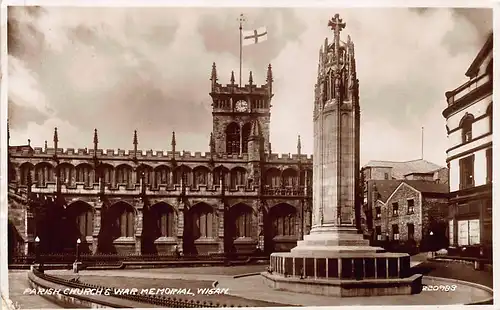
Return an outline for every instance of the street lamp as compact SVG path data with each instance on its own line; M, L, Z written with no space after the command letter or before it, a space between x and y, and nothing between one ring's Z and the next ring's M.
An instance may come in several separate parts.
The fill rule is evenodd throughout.
M431 239L430 237L431 254L431 258L434 258L435 256L435 254L433 246L433 235L434 235L433 231L430 231L429 236L430 234Z
M80 257L80 245L81 241L79 237L76 242L76 256L75 261L73 265L73 269L74 273L78 273L78 268Z
M80 259L80 248L81 240L79 237L76 242L77 243L76 252L76 261L78 262Z
M35 262L39 264L38 270L42 273L44 272L43 267L43 262L41 258L40 251L39 246L40 248L40 238L37 236L36 235L35 242L35 256L36 254Z
M38 236L36 236L34 242L35 240L35 263L39 263L40 260L39 245L40 240Z

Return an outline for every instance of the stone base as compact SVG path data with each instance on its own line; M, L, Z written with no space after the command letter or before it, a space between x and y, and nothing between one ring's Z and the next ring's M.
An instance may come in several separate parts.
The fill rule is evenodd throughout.
M318 295L345 297L374 296L399 295L406 295L417 294L422 291L422 275L418 274L407 278L399 279L368 279L364 280L306 279L300 279L273 274L264 271L261 275L264 277L266 284L272 288L279 290L290 291L300 293L306 293Z
M387 253L381 248L369 246L369 240L364 240L362 235L357 233L354 227L323 226L315 228L288 253L271 253L269 272L263 274L266 281L273 288L298 292L308 292L314 294L341 296L361 296L415 294L421 291L421 275L410 275L410 258L408 254L402 253Z

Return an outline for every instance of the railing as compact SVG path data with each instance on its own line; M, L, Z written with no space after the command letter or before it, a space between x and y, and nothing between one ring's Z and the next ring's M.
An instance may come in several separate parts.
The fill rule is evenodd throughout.
M188 254L180 256L180 257L175 254L148 254L138 255L102 254L82 254L78 257L80 262L90 265L113 265L125 262L157 262L166 261L173 262L177 261L182 262L219 262L229 259L232 261L247 261L254 258L256 259L261 258L251 253L214 253L212 254ZM76 253L52 253L50 254L40 254L40 260L45 264L72 264L76 259ZM11 258L11 264L31 264L35 262L36 256L32 254L27 255L18 255Z
M263 194L265 195L274 196L307 196L311 195L311 192L309 187L299 186L291 186L277 187L273 187L265 186L263 190Z
M448 98L448 106L452 106L456 102L469 93L473 92L481 86L491 81L490 75L484 74L473 79L467 82L456 89L452 91L445 93Z
M105 287L97 285L69 280L64 279L46 274L41 272L37 269L33 267L33 274L38 277L46 281L70 287L83 289L87 288L94 289L98 289L109 292L109 296L155 305L170 308L209 308L232 307L243 307L240 305L229 305L204 301L175 298L176 297L151 296L147 294L138 293L136 294L120 294L114 293L120 289L113 287Z

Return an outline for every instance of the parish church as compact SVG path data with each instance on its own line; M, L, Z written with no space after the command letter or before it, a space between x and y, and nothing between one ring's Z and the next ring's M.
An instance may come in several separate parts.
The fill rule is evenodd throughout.
M59 144L57 128L55 128L52 144L34 148L29 141L27 145L9 146L9 254L14 255L34 254L36 236L40 253L74 253L79 238L81 251L91 254L102 253L125 255L167 255L178 249L186 254L275 252L287 251L311 229L312 182L312 157L302 153L299 135L295 154L276 154L271 152L270 134L271 102L273 95L273 75L271 64L267 69L267 78L265 85L254 84L251 71L246 85L236 85L233 72L227 85L219 83L217 68L214 62L211 73L211 88L213 127L205 152L180 152L176 148L175 131L171 137L171 148L168 152L140 150L140 133L131 131L131 151L106 149L101 149L97 128L93 134L93 146L89 148L65 149ZM88 142L92 144L92 132Z

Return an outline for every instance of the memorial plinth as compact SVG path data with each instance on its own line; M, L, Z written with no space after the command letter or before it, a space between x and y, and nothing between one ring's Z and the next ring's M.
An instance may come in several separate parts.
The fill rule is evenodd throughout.
M272 253L270 259L270 271L262 274L268 285L276 289L298 292L334 296L367 296L413 294L420 293L422 285L422 275L410 275L410 258L408 254L400 253L387 253L381 248L369 246L369 241L364 239L362 235L357 233L355 228L349 227L332 227L328 229L322 227L306 236L289 253Z
M340 44L340 31L346 26L337 14L329 23L335 34L334 42L330 44L325 39L325 46L320 51L320 62L316 87L316 97L313 116L314 120L313 186L312 227L310 234L305 236L289 253L271 253L269 271L261 274L269 285L276 289L307 293L338 296L367 296L412 294L419 293L422 288L422 275L410 275L410 258L408 254L385 252L382 248L370 246L369 241L364 239L354 226L355 208L360 206L357 200L359 187L359 127L360 113L354 54L354 45L348 36L347 43Z

